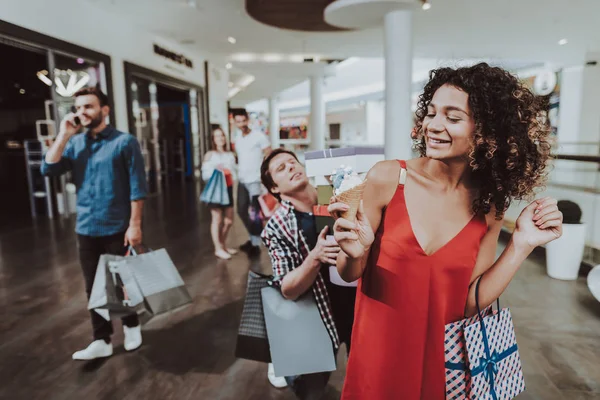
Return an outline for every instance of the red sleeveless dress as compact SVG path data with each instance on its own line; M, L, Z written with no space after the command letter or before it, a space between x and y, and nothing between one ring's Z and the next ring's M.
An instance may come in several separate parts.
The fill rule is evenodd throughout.
M422 249L413 232L405 202L404 185L400 184L386 208L369 257L369 261L358 287L352 338L352 346L341 400L441 400L445 398L445 365L444 354L445 324L463 319L470 278L475 265L481 241L488 229L484 216L476 216L453 238L436 252L428 256ZM400 160L401 167L406 170L406 164Z

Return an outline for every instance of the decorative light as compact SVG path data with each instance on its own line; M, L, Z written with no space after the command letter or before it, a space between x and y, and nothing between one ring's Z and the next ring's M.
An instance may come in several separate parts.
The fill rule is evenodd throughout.
M568 44L568 40L565 38L562 39L558 41L558 45L562 46Z
M77 63L80 64L84 64L85 60L82 58L77 58Z
M231 44L236 44L237 40L233 37L229 36L231 37L228 37L228 42Z
M232 67L232 63L227 63L225 67L226 67L227 70L232 69L233 65Z
M36 75L40 81L41 81L45 84L50 87L52 86L52 82L50 78L48 78L48 71L46 70L41 70L43 71L38 71Z
M55 70L55 78L54 82L56 86L55 90L60 96L65 97L71 97L78 91L82 88L90 81L90 77L88 73L83 72L79 78L76 72L71 71L67 71ZM69 79L66 87L58 75L68 75ZM37 76L43 81L40 77L40 75Z
M427 1L429 0L423 0L422 9L426 11L430 9L431 9L431 4Z

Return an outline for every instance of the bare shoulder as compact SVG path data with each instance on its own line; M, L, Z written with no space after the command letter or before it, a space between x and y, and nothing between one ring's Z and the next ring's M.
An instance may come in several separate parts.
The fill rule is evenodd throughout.
M381 161L375 164L369 171L366 178L368 181L369 186L374 185L374 187L384 187L390 184L390 183L397 184L398 182L400 171L400 166L397 160L386 160L385 161Z
M381 161L374 165L368 173L366 178L367 184L363 197L365 201L365 206L375 205L377 209L381 209L389 204L393 197L399 184L400 170L400 164L395 160Z

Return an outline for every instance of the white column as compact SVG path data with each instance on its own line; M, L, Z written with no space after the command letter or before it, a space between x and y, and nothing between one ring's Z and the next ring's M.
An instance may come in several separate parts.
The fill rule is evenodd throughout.
M411 110L413 38L412 21L412 10L397 10L388 13L384 18L385 32L385 78L386 82L385 137L385 153L386 159L410 159L412 155L410 132L412 128L412 115Z
M311 105L310 124L310 128L308 133L310 137L310 150L320 150L325 148L326 117L325 116L325 105L323 91L323 87L324 77L320 75L311 77L310 82Z
M271 148L275 149L280 147L280 139L279 135L280 127L280 123L279 110L276 97L271 97L269 100L269 128L271 143Z

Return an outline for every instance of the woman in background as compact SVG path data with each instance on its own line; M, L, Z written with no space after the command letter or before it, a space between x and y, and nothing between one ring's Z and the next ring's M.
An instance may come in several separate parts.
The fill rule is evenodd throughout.
M223 171L225 175L230 202L226 205L216 204L207 204L211 210L211 235L215 250L215 255L220 258L227 260L231 258L231 255L237 253L237 251L226 247L226 240L233 221L233 184L236 174L237 167L234 153L227 149L227 140L224 131L219 127L212 130L212 149L205 154L202 166L202 177L204 181L208 181L212 175L215 169Z

